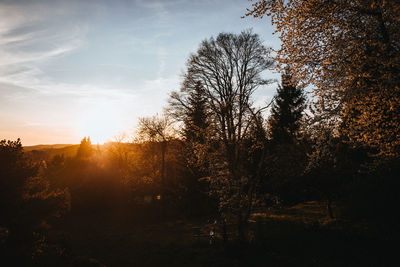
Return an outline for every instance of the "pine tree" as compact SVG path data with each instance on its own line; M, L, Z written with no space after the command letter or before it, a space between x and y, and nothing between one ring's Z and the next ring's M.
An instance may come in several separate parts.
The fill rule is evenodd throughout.
M299 141L299 130L305 106L306 99L302 88L298 87L291 74L290 70L286 68L286 71L282 74L281 83L278 88L274 100L268 122L268 133L270 141L269 148L268 160L266 164L269 175L268 179L264 181L262 186L264 191L279 197L281 203L289 204L294 203L302 199L299 178L304 169L306 160L306 154Z
M296 139L305 107L306 100L303 89L298 87L293 80L289 69L287 69L283 75L282 73L282 78L281 85L279 85L271 111L271 114L269 120L269 133L271 140L275 143L291 143Z
M93 149L90 137L84 137L81 141L79 148L78 147L77 157L81 159L87 159L91 157L93 153Z
M204 143L205 139L205 132L208 126L207 115L207 109L206 105L208 100L205 98L204 91L200 82L196 82L196 83L192 91L189 93L187 101L188 101L188 107L186 117L184 120L184 125L183 134L187 142L192 143Z
M198 180L208 176L208 166L206 161L200 157L207 148L207 142L210 135L209 107L207 105L207 99L204 88L201 82L192 80L190 75L186 75L181 87L180 92L173 91L170 96L168 114L175 119L183 123L181 134L184 141L181 152L183 157L183 161L191 174L191 179L186 179L187 194L188 192L187 201L192 207L204 206L204 201L207 201L205 193L207 188L205 183Z

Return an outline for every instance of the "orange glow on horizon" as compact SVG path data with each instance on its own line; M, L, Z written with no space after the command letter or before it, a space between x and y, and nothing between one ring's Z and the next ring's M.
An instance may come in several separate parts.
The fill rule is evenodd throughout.
M105 102L95 106L95 107L91 109L80 118L77 125L77 131L79 135L83 138L85 136L89 136L93 144L103 144L108 141L111 141L118 133L122 131L122 124L120 120L120 116L118 111L118 107L107 102Z

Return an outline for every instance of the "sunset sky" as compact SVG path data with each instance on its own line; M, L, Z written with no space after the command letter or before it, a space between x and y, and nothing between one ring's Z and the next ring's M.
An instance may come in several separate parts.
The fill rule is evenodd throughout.
M266 19L241 18L252 3L245 0L177 0L85 1L81 0L71 1L40 0L36 1L0 1L0 139L12 139L21 138L23 145L70 143L79 143L83 136L90 135L94 142L103 142L121 132L132 133L139 117L152 115L163 112L170 90L178 90L188 55L196 51L201 41L222 32L238 32L250 28L264 40L266 46L279 47L278 37L272 35L273 29ZM262 105L275 93L276 83L261 90L256 94L256 103ZM269 72L267 77L278 78L278 74Z

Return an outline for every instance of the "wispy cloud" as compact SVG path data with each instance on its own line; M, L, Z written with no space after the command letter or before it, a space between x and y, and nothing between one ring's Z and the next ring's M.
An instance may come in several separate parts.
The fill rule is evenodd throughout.
M41 69L41 65L49 61L67 54L81 47L85 42L85 38L86 30L84 25L77 26L72 23L64 23L63 20L68 14L67 10L61 10L51 5L40 5L32 3L16 4L8 4L0 3L0 15L1 19L0 26L0 81L4 86L8 84L17 87L25 87L40 91L45 87L45 83L42 79L44 75Z
M23 132L34 143L35 136L52 136L61 135L64 140L72 140L56 129L62 129L63 133L73 134L73 122L78 120L85 125L85 116L97 108L109 105L119 110L118 117L127 127L131 127L139 116L148 116L163 110L169 91L179 89L180 76L188 55L196 50L201 40L222 31L239 31L249 26L241 26L240 16L247 5L241 0L204 0L200 1L182 0L99 0L93 1L71 0L0 0L0 109L0 138L12 138ZM267 92L259 96L257 103L269 96ZM74 136L75 142L79 142L79 137Z

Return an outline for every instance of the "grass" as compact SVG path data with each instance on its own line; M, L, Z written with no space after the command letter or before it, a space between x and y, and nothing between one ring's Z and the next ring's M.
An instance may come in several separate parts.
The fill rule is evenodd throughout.
M253 215L249 233L252 238L251 242L245 246L239 244L232 240L226 245L218 238L215 245L210 245L206 236L210 227L205 219L191 220L177 220L144 222L134 218L126 219L116 216L103 217L85 216L80 217L72 216L52 231L53 240L57 242L57 233L66 233L69 250L72 255L95 259L92 266L101 266L100 263L109 266L392 266L391 256L393 248L383 240L364 236L353 229L347 229L345 224L338 220L327 220L325 206L317 202L307 202L286 209L274 210ZM195 227L200 227L203 237L195 237L196 232Z

